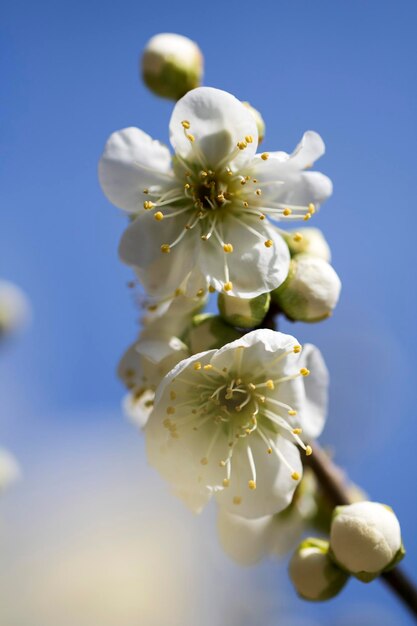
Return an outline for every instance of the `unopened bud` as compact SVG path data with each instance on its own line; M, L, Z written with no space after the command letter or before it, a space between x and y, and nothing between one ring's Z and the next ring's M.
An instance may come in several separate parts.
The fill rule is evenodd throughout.
M337 507L334 511L330 534L330 542L331 556L338 565L362 581L369 582L383 572L395 566L403 557L405 553L402 545L400 524L392 509L382 504L374 502L358 502L353 504Z
M337 595L343 587L348 579L348 575L333 563L328 554L329 547L328 542L315 538L308 538L301 543L292 557L289 564L289 574L292 582L299 596L306 600L315 601L322 601L327 600Z
M331 265L322 259L308 254L298 254L291 261L289 273L283 284L271 294L273 299L289 319L307 322L318 322L330 316L338 301L341 288L341 282L337 274Z
M192 327L186 340L193 354L213 349L218 349L228 343L240 338L241 334L225 322L220 316L207 313L194 316Z
M269 309L270 301L270 293L265 293L251 299L243 299L226 295L221 293L218 298L218 308L223 319L231 325L241 328L253 328L261 324Z
M186 37L177 34L167 33L162 33L151 38L147 44L142 56L142 76L145 83L152 92L159 96L173 100L177 100L188 92L201 84L203 69L203 56L197 44Z
M263 141L265 134L265 123L259 111L252 106L249 102L243 102L244 105L249 109L253 116L255 120L258 132L258 145Z
M300 228L295 231L288 231L284 236L290 250L291 256L301 253L307 253L319 257L328 262L331 262L331 253L330 248L321 230L314 228L307 227L305 228Z

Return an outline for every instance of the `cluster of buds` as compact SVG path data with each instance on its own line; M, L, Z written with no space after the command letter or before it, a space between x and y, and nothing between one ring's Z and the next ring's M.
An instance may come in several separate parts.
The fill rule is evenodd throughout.
M290 577L297 592L302 598L312 601L328 600L338 594L350 576L367 583L396 566L405 553L402 543L400 526L396 516L390 507L379 503L365 501L337 507L333 514L329 541L310 537L299 545L290 562L289 569Z

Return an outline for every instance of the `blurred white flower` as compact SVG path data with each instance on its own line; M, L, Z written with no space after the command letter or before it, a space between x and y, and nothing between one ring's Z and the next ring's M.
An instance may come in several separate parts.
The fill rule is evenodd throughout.
M198 289L209 287L240 297L250 298L278 287L286 279L289 263L288 247L276 228L264 216L280 221L310 218L317 206L332 193L331 181L320 173L303 171L324 153L324 145L319 135L311 131L307 132L292 155L281 152L256 154L258 135L255 119L249 109L228 92L202 86L189 92L175 105L170 124L170 135L175 154L173 160L167 147L156 141L137 128L126 128L110 136L99 164L99 178L104 192L111 202L132 214L134 218L121 240L120 253L122 260L135 268L138 276L150 294L159 297L171 294L192 271L201 280Z
M312 449L299 438L302 431L307 439L317 436L323 427L327 408L327 371L320 353L312 346L307 346L304 352L293 337L266 329L254 331L220 349L197 354L179 363L162 381L157 390L154 409L145 428L148 458L193 510L199 511L214 493L219 505L230 512L250 518L274 514L287 507L301 478L302 466L297 445L310 454ZM309 386L304 383L309 372L306 362L315 361Z
M22 290L14 284L5 280L0 280L0 337L3 335L8 335L18 331L24 327L28 322L30 318L30 307L28 299Z
M0 448L0 492L2 492L18 479L20 474L20 470L15 457L6 450Z

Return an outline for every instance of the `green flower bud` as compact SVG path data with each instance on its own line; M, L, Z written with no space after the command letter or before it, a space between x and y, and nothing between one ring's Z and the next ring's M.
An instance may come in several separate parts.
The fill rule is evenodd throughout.
M293 231L287 232L284 236L292 256L301 253L307 253L319 257L328 262L331 262L331 253L330 248L323 234L318 228L306 227Z
M340 279L331 265L322 259L308 254L297 254L291 261L289 273L283 284L271 293L273 299L288 318L295 321L318 322L330 316L338 301L341 287Z
M143 53L141 62L143 79L148 88L157 95L166 98L176 101L192 89L198 87L201 83L203 72L203 56L197 44L191 40L178 34L162 33L151 38L147 44Z
M376 502L359 502L349 505L336 507L333 514L330 536L330 554L334 561L345 570L364 582L369 582L385 571L393 568L403 557L405 553L401 539L401 529L397 518L390 507Z
M253 116L255 120L258 132L258 145L263 141L265 134L265 123L259 111L252 106L249 102L243 102L244 105L249 109Z
M192 354L194 354L208 350L214 349L218 349L227 343L229 343L241 337L241 334L229 325L225 323L220 316L207 313L194 316L192 326L188 335L187 342L190 348Z
M263 320L268 312L271 298L269 292L251 299L243 299L220 293L218 299L218 307L221 315L225 321L234 326L241 328L253 328L259 325Z
M336 566L329 557L328 552L329 545L328 542L315 538L308 538L301 543L292 557L289 564L289 572L290 578L299 596L310 601L322 601L327 600L337 595L343 587L348 579L348 575Z

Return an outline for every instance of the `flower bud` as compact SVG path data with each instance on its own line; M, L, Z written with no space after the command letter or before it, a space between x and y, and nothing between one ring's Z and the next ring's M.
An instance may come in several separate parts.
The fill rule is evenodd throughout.
M268 311L270 303L270 294L266 293L251 299L243 299L220 293L218 299L218 307L221 315L225 321L234 326L241 328L253 328L261 324Z
M341 283L337 274L331 265L322 259L308 254L297 254L291 261L289 273L283 284L271 294L273 299L289 319L296 321L313 322L318 322L330 316L338 301L341 288Z
M330 534L331 557L341 567L364 582L369 582L383 572L395 566L403 557L405 553L401 541L401 532L398 520L393 511L388 506L374 502L358 502L350 505L340 506L334 510Z
M253 116L255 120L258 132L258 145L263 141L265 134L265 123L259 111L252 106L249 102L243 102L244 105L249 109Z
M207 313L194 316L191 329L186 340L190 348L192 354L194 354L208 350L217 349L228 343L240 338L241 334L225 322L220 316Z
M308 227L304 228L300 228L294 231L286 232L285 239L290 250L291 256L301 253L307 253L311 255L319 257L328 262L331 262L331 253L330 248L321 230L317 228Z
M27 324L30 316L30 307L26 296L20 288L8 281L0 280L0 337L3 335L8 335L18 331Z
M203 69L203 56L197 44L191 40L181 35L169 33L162 33L151 38L147 44L142 56L142 76L145 83L152 92L159 96L173 100L177 100L188 92L201 84Z
M337 567L330 559L328 553L328 542L314 538L308 538L301 543L292 557L289 564L289 574L292 582L299 596L306 600L315 601L322 601L327 600L337 595L345 584L349 576Z

